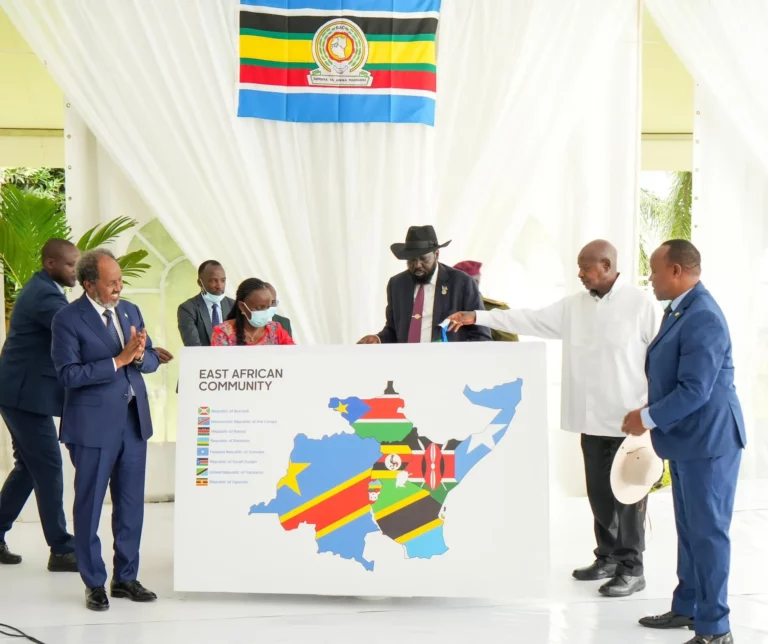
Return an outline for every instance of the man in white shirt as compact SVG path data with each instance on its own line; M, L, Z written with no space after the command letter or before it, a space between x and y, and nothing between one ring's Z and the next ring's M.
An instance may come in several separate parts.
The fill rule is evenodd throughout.
M623 505L614 498L610 483L610 471L614 457L624 438L621 428L625 414L644 405L647 399L647 384L644 372L646 350L659 330L663 311L650 294L635 286L617 272L617 252L609 242L597 240L584 247L578 257L579 277L587 291L563 299L542 310L503 310L464 312L451 316L451 331L467 324L479 324L506 332L562 340L562 426L566 431L580 432L588 495L593 514L596 540L595 562L588 567L575 570L572 576L583 581L610 579L600 587L601 594L614 597L627 596L644 588L643 562L646 498L634 505Z
M442 340L442 329L438 326L451 314L469 308L483 308L482 300L477 285L466 273L454 269L439 262L439 251L451 242L440 244L433 226L414 226L408 230L405 243L392 244L391 249L396 258L407 263L407 270L391 278L387 287L386 324L378 334L364 336L357 344L416 343L428 343ZM451 335L449 341L491 341L491 334L488 328L469 324L458 333Z

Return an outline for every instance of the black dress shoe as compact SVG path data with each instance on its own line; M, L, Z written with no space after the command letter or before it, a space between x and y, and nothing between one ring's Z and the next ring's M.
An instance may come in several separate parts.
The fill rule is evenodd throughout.
M95 611L105 611L109 609L109 603L105 589L102 585L101 587L90 588L86 588L86 608Z
M694 631L694 622L693 618L676 614L670 611L662 615L643 617L638 621L642 626L655 629L664 629L687 628Z
M733 644L734 640L731 632L719 635L698 635L685 644Z
M157 599L157 595L153 592L143 587L140 582L135 580L124 582L111 582L111 596L114 598L127 598L135 602L150 602Z
M51 554L49 558L47 569L52 572L78 572L78 568L76 556L74 553L67 553L65 554Z
M636 592L644 590L646 586L644 576L633 576L622 574L618 574L599 588L600 595L610 597L628 597Z
M5 542L0 540L0 564L11 565L20 564L22 561L22 556L14 554L10 552Z
M597 560L589 566L574 570L572 574L574 578L580 581L593 581L610 578L614 576L616 571L616 564L604 562Z

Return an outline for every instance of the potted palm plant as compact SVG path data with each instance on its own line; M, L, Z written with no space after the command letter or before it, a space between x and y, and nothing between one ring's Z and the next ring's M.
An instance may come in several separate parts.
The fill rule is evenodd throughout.
M57 237L71 240L71 229L57 199L25 190L11 184L4 184L0 189L0 256L4 272L6 323L9 317L18 292L40 268L40 258L43 245L51 238ZM120 217L90 229L75 243L82 252L108 244L136 225L136 221L128 217ZM126 282L144 273L150 266L143 261L147 255L147 251L141 250L128 253L117 258Z

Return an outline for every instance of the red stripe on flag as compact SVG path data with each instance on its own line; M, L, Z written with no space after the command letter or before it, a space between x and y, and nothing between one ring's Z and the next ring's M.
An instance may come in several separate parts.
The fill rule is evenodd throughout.
M315 525L317 532L358 510L371 504L368 494L369 478L366 478L346 489L282 523L284 530L293 530L303 523Z
M363 400L364 403L370 407L370 410L363 415L360 419L367 420L387 420L391 421L402 420L408 420L400 410L404 407L404 400L400 398L375 398Z
M240 65L240 81L244 83L297 87L309 87L308 79L309 69L291 69L271 68L246 65ZM371 88L386 88L436 91L436 74L430 72L372 71L373 81ZM356 87L354 89L366 89Z

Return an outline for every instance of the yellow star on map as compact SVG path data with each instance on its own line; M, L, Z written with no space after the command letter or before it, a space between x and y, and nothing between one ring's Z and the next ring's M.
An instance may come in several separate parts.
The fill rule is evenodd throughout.
M335 408L335 412L336 411L343 414L348 412L348 405L340 402L338 406Z
M284 486L288 487L297 494L301 496L299 485L296 477L305 469L309 467L310 463L294 463L289 460L288 470L285 476L282 477L278 483L277 490Z

